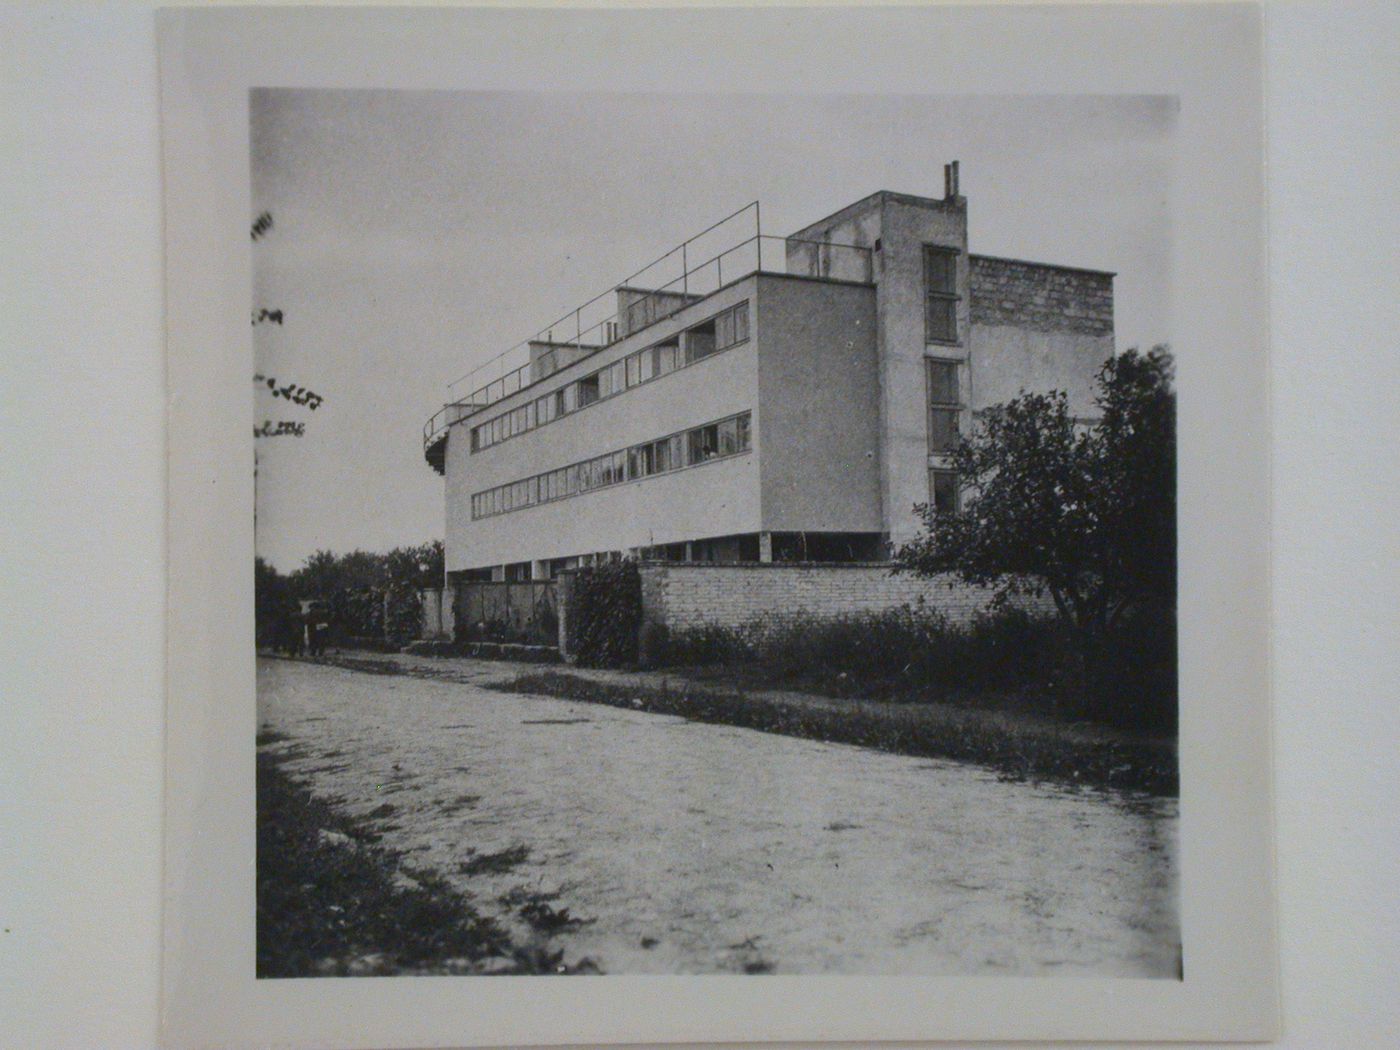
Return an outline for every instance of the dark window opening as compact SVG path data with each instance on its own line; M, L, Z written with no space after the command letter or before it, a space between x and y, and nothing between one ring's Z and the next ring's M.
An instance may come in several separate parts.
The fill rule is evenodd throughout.
M715 324L712 319L687 330L684 334L685 348L685 362L689 364L702 359L716 352Z
M772 534L772 557L775 562L815 562L838 563L882 561L887 557L880 533L789 532Z
M930 499L936 514L956 514L959 508L959 498L956 472L938 469L929 470Z

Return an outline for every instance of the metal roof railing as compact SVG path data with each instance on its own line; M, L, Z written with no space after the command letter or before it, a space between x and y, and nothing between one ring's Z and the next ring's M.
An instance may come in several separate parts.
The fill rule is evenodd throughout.
M424 449L434 445L456 423L558 371L674 314L732 282L757 272L785 273L869 283L873 280L873 253L864 246L762 235L758 202L753 202L688 239L643 268L536 333L448 384L450 394L473 382L479 382L468 394L453 398L423 425ZM702 239L751 214L753 232L698 263L689 263L693 248ZM598 307L621 290L639 293L625 308L602 315ZM657 285L655 271L678 261L679 274ZM497 371L496 377L479 384L483 372ZM531 358L532 347L548 347L542 352Z

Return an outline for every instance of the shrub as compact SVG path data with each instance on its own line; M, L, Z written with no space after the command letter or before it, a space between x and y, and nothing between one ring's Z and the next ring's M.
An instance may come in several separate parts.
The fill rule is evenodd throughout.
M669 662L670 644L669 628L663 623L648 621L642 624L639 638L638 661L641 666L649 668L659 666Z
M628 561L578 570L574 578L569 624L569 647L580 665L588 667L618 667L636 664L642 610L640 576L634 561Z
M917 688L1007 688L1047 684L1057 676L1059 627L1012 607L979 614L968 627L953 625L941 614L922 605L829 618L802 613L776 621L754 620L735 628L710 624L674 633L667 651L668 662L679 664L756 662L775 677L792 678L825 673L846 674L864 683L893 681Z
M1175 615L1168 607L1145 607L1124 621L1107 645L1085 664L1064 625L1006 605L978 614L967 625L954 625L936 611L920 605L823 619L804 612L775 621L754 620L735 627L707 625L674 632L665 650L666 663L677 665L717 664L749 665L773 680L811 685L835 695L933 697L982 692L1017 693L1063 716L1091 719L1133 731L1175 732L1177 707Z

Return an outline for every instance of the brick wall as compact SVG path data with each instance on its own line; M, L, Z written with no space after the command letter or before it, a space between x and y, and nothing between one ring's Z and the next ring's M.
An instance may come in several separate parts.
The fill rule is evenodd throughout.
M1066 331L1099 336L1112 334L1113 328L1112 275L1021 261L972 255L970 275L971 322L975 325L1007 325L1042 331Z
M800 615L834 616L866 612L877 612L924 600L927 606L940 612L954 623L965 623L990 605L992 591L967 585L950 576L927 579L891 574L887 564L746 564L740 565L647 563L641 567L644 623L664 624L671 632L706 625L738 626L761 618L774 622ZM1054 609L1046 602L1022 602L1023 606L1048 613Z

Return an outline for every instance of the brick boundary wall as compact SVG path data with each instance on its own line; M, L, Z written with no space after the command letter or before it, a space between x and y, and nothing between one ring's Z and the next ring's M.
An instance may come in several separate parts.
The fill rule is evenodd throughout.
M644 624L663 625L671 632L709 625L735 627L763 619L775 623L801 616L831 617L883 611L920 602L956 624L966 624L991 605L993 590L969 585L950 575L928 578L892 574L888 563L644 563L640 566ZM1054 605L1047 599L1019 599L1017 605L1037 614L1053 615Z

